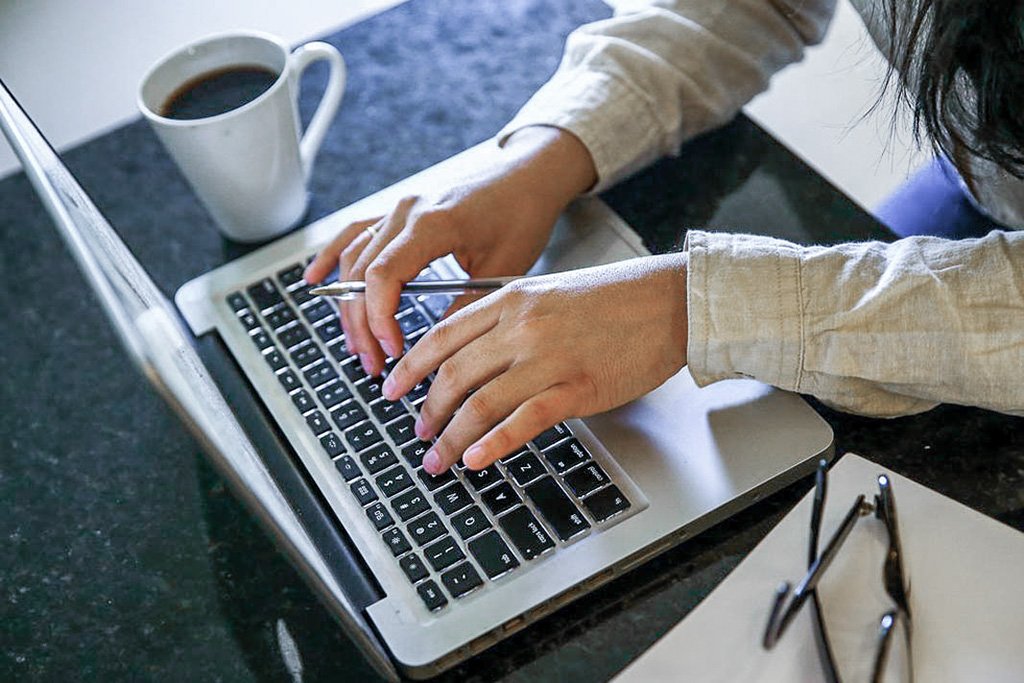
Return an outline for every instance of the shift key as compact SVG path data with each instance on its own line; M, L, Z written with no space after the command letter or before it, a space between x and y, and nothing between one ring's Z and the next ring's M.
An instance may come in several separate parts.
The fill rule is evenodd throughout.
M529 509L524 506L520 506L499 518L499 524L524 558L528 560L532 560L547 550L554 547L554 543L546 531Z
M589 529L590 525L581 512L553 478L548 475L525 487L526 494L533 502L537 509L563 542Z

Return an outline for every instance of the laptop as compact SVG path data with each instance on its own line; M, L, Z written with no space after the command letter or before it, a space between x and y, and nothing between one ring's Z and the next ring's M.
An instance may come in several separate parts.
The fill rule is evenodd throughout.
M438 478L425 474L420 463L427 444L418 441L410 428L430 380L394 404L381 398L379 379L366 376L347 352L333 303L310 295L301 274L306 262L348 222L386 211L401 196L444 184L495 143L488 141L184 284L171 302L165 298L0 81L0 125L133 362L180 416L225 478L379 673L387 679L430 677L466 659L600 585L814 470L817 460L833 456L832 430L801 398L750 380L729 380L699 389L685 369L653 392L609 413L562 422L484 471L474 472L458 467ZM552 272L647 255L637 235L599 198L584 198L568 208L532 273ZM410 346L444 313L448 298L404 297L397 318ZM430 264L421 278L465 277L449 256Z

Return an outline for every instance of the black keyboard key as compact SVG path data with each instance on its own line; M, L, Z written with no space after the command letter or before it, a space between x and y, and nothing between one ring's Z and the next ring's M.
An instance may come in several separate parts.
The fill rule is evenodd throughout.
M329 410L335 406L352 397L351 392L346 385L339 381L337 381L322 386L317 389L317 394L324 406Z
M414 470L422 465L422 459L431 445L430 443L418 440L407 445L402 448L402 455Z
M377 429L372 423L367 422L350 428L344 432L346 440L356 452L360 452L380 442L382 437Z
M473 503L472 497L466 489L459 481L434 494L434 499L442 510L448 515L452 514Z
M295 289L294 291L290 292L290 296L296 305L301 307L308 302L318 298L311 294L308 287L304 285Z
M570 428L564 423L559 423L539 435L533 439L533 443L537 446L538 449L543 450L572 435Z
M237 291L228 295L226 298L227 303L233 310L237 312L247 307L247 302L241 292Z
M569 497L552 477L547 476L524 488L526 494L534 504L537 510L561 540L565 541L589 529L591 525Z
M594 491L608 483L609 479L606 474L598 464L592 462L565 475L564 480L574 494L580 498Z
M418 311L414 309L398 318L399 327L401 328L403 335L409 335L419 330L426 328L429 324L426 318Z
M250 336L254 344L261 350L267 349L273 346L273 341L263 328L258 328L251 333Z
M563 473L572 468L590 459L590 455L579 441L574 438L572 438L557 445L543 452L544 456L552 466L557 473Z
M267 323L272 329L278 329L296 320L296 317L292 308L285 303L273 309L263 316Z
M531 452L529 452L504 465L506 470L518 485L523 486L546 474L547 470L536 456Z
M335 466L343 478L346 482L350 481L362 475L354 459L350 455L346 455L335 461Z
M283 347L290 349L310 339L309 333L304 326L297 324L277 332L277 338Z
M429 611L436 611L444 607L447 603L447 599L444 595L441 590L433 580L427 580L417 586L417 591Z
M315 436L319 436L330 430L330 424L320 411L316 410L306 415L306 420L309 427Z
M473 486L476 491L481 491L503 480L502 476L495 464L480 470L475 471L467 469L463 473L468 482Z
M411 335L407 335L405 341L405 346L410 349L420 340L424 337L427 331L428 330L424 329L415 333Z
M392 508L399 518L404 522L415 517L429 509L429 503L421 491L414 488L394 498L391 502Z
M386 444L381 444L361 454L360 459L367 470L370 474L376 474L397 463L397 459L387 446Z
M357 391L366 403L371 403L381 397L381 387L382 383L379 378L372 377L356 385Z
M333 317L315 328L319 337L326 343L328 343L343 336L343 331L341 327L340 321L337 317Z
M486 529L491 528L491 524L479 506L473 505L473 506L453 516L451 520L452 526L462 539L467 539L477 534Z
M360 405L353 401L348 401L339 406L331 411L332 418L339 429L345 430L367 419L367 415Z
M304 267L302 264L295 264L278 272L277 277L281 284L288 288L301 282L304 283L303 277Z
M411 553L400 559L399 564L411 582L415 583L429 575L429 571L420 559L416 553Z
M277 374L278 378L283 387L289 392L301 387L302 386L292 370L289 369Z
M499 462L504 463L508 463L524 455L532 453L528 448L524 446L518 450L508 455L499 458Z
M504 482L489 489L481 494L482 501L486 504L493 514L497 515L520 503L521 499L508 482Z
M268 278L248 287L247 291L251 299L255 302L258 309L262 311L273 307L282 302L283 299L276 285Z
M345 452L345 447L340 437L334 432L330 432L320 437L320 441L324 449L328 454L332 458Z
M400 493L413 486L414 483L408 471L400 465L397 465L385 471L376 477L376 481L378 488L386 497L390 498Z
M546 531L527 507L520 506L499 519L499 524L518 551L527 560L532 560L547 550L554 547L554 543Z
M257 318L253 312L247 308L237 312L238 318L239 320L247 330L253 330L260 326L260 324Z
M395 557L411 550L411 545L399 528L391 528L383 533L382 537Z
M397 311L397 315L403 313L406 311L416 308L411 295L401 295Z
M326 361L321 362L308 368L304 372L304 376L311 386L315 388L319 387L331 381L338 379L338 375L334 368Z
M455 476L452 470L450 469L439 475L432 475L421 469L418 473L419 477L429 491L433 491L455 480Z
M426 398L431 382L429 379L424 379L410 390L407 395L408 400L413 403L416 404Z
M425 547L423 550L427 562L433 567L435 571L440 571L465 558L464 554L451 536L446 536Z
M386 425L386 430L389 436L396 444L400 446L416 438L414 427L415 419L410 414L405 416Z
M377 420L382 423L386 423L399 417L409 413L402 402L392 402L382 398L373 402L370 406L371 411Z
M429 315L436 321L441 320L453 301L453 297L442 294L436 294L434 295L426 295L419 297L419 301L426 309Z
M333 315L333 310L329 304L325 301L321 300L301 310L307 321L313 324L328 317Z
M310 365L323 358L323 354L319 346L314 343L310 342L301 345L291 350L290 355L293 361L298 367L303 368Z
M628 509L632 505L615 485L611 485L591 495L583 500L583 504L598 522L602 522Z
M464 562L443 573L441 577L442 582L454 598L460 598L483 584L483 582L476 570L469 562Z
M356 382L367 377L368 376L361 364L358 358L354 358L344 363L341 366L343 372L350 381Z
M445 534L447 530L435 512L431 512L418 518L408 525L407 529L415 542L421 546Z
M384 503L377 502L367 508L366 513L368 517L378 531L381 531L393 525L394 523L393 519L383 504Z
M309 394L304 390L299 390L291 395L294 404L300 413L305 413L315 408L316 406Z
M348 351L346 344L342 341L329 346L328 349L332 356L340 363L355 357Z
M519 566L519 562L498 533L492 530L466 544L470 552L480 565L489 578L493 579Z
M276 348L272 348L272 349L263 354L266 361L271 368L276 371L286 367L287 362L282 355Z
M374 489L365 479L359 479L351 483L350 488L353 494L361 505L365 506L377 500L378 496Z

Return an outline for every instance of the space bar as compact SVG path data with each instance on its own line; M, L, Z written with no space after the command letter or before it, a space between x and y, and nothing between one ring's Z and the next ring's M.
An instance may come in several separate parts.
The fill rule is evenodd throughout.
M547 476L524 488L526 493L542 516L551 526L560 540L564 541L587 530L591 526L576 506L551 476Z

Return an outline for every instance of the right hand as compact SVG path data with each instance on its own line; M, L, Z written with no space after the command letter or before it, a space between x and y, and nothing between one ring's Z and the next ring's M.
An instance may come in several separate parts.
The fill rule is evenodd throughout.
M532 266L546 245L555 222L568 203L597 180L589 153L579 140L563 130L545 127L530 127L517 132L465 180L434 196L413 196L402 199L389 214L348 224L307 268L303 277L311 284L318 283L338 265L340 280L366 280L367 288L364 298L340 303L341 321L349 351L358 354L367 373L379 375L387 356L398 358L403 350L403 336L395 318L402 286L417 276L432 260L451 253L471 278L523 274ZM456 301L453 310L467 301Z

